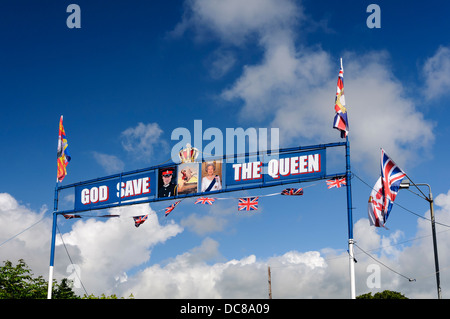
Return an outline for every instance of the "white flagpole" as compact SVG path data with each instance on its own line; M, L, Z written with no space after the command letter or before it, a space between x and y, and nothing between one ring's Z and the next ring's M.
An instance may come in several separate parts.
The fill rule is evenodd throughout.
M49 271L48 290L47 299L51 299L52 297L53 272L54 263L55 247L56 232L57 224L57 214L56 212L58 208L58 184L56 184L55 191L54 206L53 219L52 232L51 245L50 258Z
M57 220L58 200L58 194L59 196L58 187L58 173L57 171L56 186L55 185L54 201L53 222L52 226L51 249L50 254L49 271L48 290L47 299L51 299L52 297L53 274L54 263L55 247ZM59 124L58 125L58 145L57 152L59 152L62 147L60 136L59 137L60 130L59 126L63 118L63 115L61 115Z
M348 225L348 245L349 261L350 283L350 295L351 299L356 299L355 278L355 261L353 248L354 244L353 233L352 207L351 181L350 151L350 143L347 135L346 140L346 176L347 198L347 203ZM340 58L340 65L343 73L343 65L342 58Z

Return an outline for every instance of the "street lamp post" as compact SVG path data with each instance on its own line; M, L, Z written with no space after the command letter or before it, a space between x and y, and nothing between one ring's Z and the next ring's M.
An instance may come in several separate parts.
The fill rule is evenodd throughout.
M430 206L430 212L432 232L433 245L434 249L435 268L436 278L437 287L438 299L442 299L441 298L440 273L439 268L438 254L437 245L435 225L434 207L433 203L433 199L430 185L425 183L421 183L417 184L416 183L412 183L415 187L422 186L427 186L429 190L429 196L424 198L429 202ZM403 179L400 185L400 189L408 189L411 182L407 179Z

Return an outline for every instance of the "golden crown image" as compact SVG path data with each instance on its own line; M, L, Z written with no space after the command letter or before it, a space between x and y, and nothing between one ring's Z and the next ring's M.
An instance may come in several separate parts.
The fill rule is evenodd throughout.
M193 147L188 143L184 149L180 150L178 154L181 161L181 163L194 163L197 158L199 154L199 150L197 148Z

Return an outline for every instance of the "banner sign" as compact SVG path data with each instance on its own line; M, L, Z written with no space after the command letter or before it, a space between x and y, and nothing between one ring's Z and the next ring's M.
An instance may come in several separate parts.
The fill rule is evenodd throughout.
M296 179L297 180L302 179L321 178L326 175L326 162L325 149L318 149L318 150L299 152L281 153L276 156L269 157L265 161L262 157L243 163L227 163L226 168L226 182L228 186L256 183L266 184L272 182Z
M248 187L253 188L271 186L281 183L308 181L325 178L326 174L326 147L319 147L302 150L280 150L276 153L272 154L261 153L257 155L235 156L232 160L223 158L202 162L183 162L178 164L174 163L153 167L146 169L74 184L75 190L75 199L74 212L118 206L131 203L136 200L155 201L185 196L206 195L210 192L218 192L238 190ZM64 188L73 187L69 185Z
M144 197L155 196L156 192L156 182L155 171L151 171L141 174L119 177L101 182L92 183L84 185L75 186L75 210L81 210L92 209L124 201L132 200Z

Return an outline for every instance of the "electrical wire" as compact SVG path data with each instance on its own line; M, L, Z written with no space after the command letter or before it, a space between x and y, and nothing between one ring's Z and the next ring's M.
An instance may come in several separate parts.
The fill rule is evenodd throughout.
M57 225L57 229L64 247L68 257L72 265L74 265L74 264L66 246L64 242L62 234L60 231L58 226ZM89 295L76 269L76 267L74 267L74 271L77 277L80 282L83 289L87 297Z
M431 219L430 219L419 214L414 212L411 210L401 205L396 202L393 202L393 204L398 206L408 212L416 216L429 221L431 222ZM376 190L361 178L359 176L352 172L352 174L353 176L358 178L361 182L370 188L370 189L374 190ZM445 224L435 221L435 224L450 228L450 225ZM420 195L413 192L415 194L420 197L421 197Z
M9 238L0 244L0 248L2 246L11 240L17 237L23 233L30 229L41 222L47 217L45 216L33 224L23 230L15 235Z
M416 281L416 279L408 277L396 271L380 261L368 253L360 247L355 243L354 244L355 246L365 254L378 263L382 265L391 271L406 279L410 282L412 282Z

